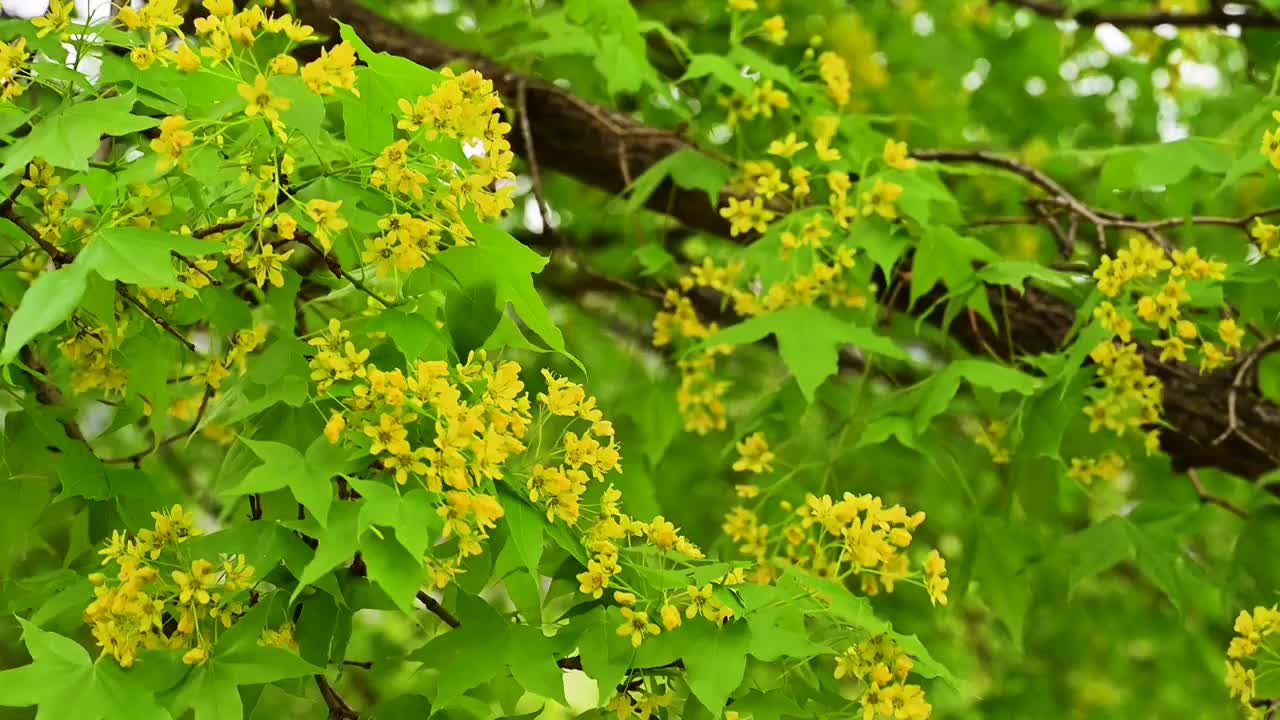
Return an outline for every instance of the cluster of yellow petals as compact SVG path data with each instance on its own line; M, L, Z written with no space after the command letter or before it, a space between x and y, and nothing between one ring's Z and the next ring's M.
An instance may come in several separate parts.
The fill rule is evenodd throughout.
M1104 256L1093 275L1101 292L1108 298L1094 309L1093 315L1113 337L1097 345L1090 354L1097 365L1101 388L1094 388L1092 402L1085 407L1092 433L1104 427L1121 437L1130 429L1136 430L1159 422L1162 382L1147 374L1137 344L1131 341L1134 328L1133 319L1112 301L1138 296L1132 316L1159 330L1161 335L1151 343L1160 351L1160 360L1186 362L1191 348L1200 352L1200 372L1224 367L1231 362L1231 350L1239 348L1244 335L1232 318L1221 319L1216 332L1226 349L1205 337L1195 322L1184 316L1184 305L1191 297L1186 284L1191 281L1224 280L1226 263L1201 258L1196 248L1166 252L1144 237L1136 235L1112 256ZM1159 447L1159 429L1148 429L1144 434L1144 443L1149 454Z
M217 564L205 558L190 559L185 544L190 538L201 533L192 513L176 505L162 512L153 512L154 527L140 530L132 537L117 530L101 551L104 566L114 564L119 570L112 575L94 572L89 578L94 587L94 599L82 613L104 655L111 655L123 668L132 666L141 650L162 648L186 650L182 660L190 665L205 662L220 630L231 627L246 610L247 595L256 570L245 563L244 555L225 557Z
M921 576L911 572L909 559L903 552L912 542L914 532L925 519L923 511L910 514L900 505L885 507L880 497L867 494L857 495L846 492L838 502L828 495L818 496L808 494L798 507L785 500L776 504L782 512L775 521L780 525L770 525L761 515L767 508L738 505L726 515L723 530L737 544L738 551L753 560L752 579L762 583L773 582L782 567L795 567L829 579L859 579L862 592L877 594L881 589L891 593L898 581ZM927 585L932 601L946 604L945 567L940 558L931 555L922 575L938 579L931 585Z
M1008 426L1006 422L998 420L992 420L980 428L975 438L976 443L987 450L991 455L993 462L997 464L1007 464L1012 461L1009 448L1000 444L1008 433Z
M850 646L837 656L834 674L835 679L847 677L859 680L867 685L859 701L863 720L889 717L904 720L926 720L931 716L932 706L927 702L922 688L905 682L913 666L910 656L895 645L887 635L877 635Z
M19 38L9 43L0 43L0 102L6 102L16 100L25 90L28 77L25 67L30 57L25 38Z
M1106 451L1099 458L1076 457L1071 459L1071 463L1067 475L1083 485L1088 486L1096 479L1106 482L1111 482L1117 479L1127 466L1124 458L1114 451Z
M1260 648L1274 656L1275 652L1267 643L1266 639L1280 631L1280 610L1274 605L1270 607L1258 606L1251 612L1242 610L1237 617L1234 625L1235 635L1231 641L1227 651L1225 682L1233 698L1237 698L1250 720L1261 720L1271 708L1267 703L1255 705L1256 689L1256 657Z

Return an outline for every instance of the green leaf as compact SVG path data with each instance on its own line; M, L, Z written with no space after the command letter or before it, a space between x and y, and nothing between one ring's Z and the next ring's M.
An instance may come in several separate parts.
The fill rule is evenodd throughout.
M1252 604L1263 604L1269 602L1276 588L1280 586L1280 569L1275 561L1280 549L1280 508L1267 506L1251 511L1238 537L1232 558L1233 574L1244 579L1244 597Z
M714 54L696 54L692 57L684 75L680 78L680 82L703 77L710 75L736 92L743 95L750 94L754 86L754 82L742 73L740 68L727 60L722 56Z
M408 660L421 661L424 668L440 671L434 705L440 706L495 677L502 668L506 660L501 650L509 640L509 627L487 603L481 599L459 592L457 610L462 626L444 632L408 656ZM466 672L458 672L458 668L466 668Z
M1126 520L1117 516L1112 516L1092 526L1063 538L1056 551L1068 566L1068 592L1074 592L1083 581L1115 566L1133 555L1133 545L1130 539Z
M76 258L72 265L83 265L109 280L116 280L131 284L158 287L182 287L174 269L171 251L197 256L210 254L222 250L221 244L154 229L130 227L109 227L96 234L83 251Z
M3 349L0 353L0 364L9 364L27 343L66 320L77 306L86 289L87 271L84 267L77 267L73 265L40 274L30 288L23 296L6 329Z
M188 709L194 710L194 720L238 720L244 717L244 709L238 686L230 672L220 661L215 659L193 669L176 694L172 706L175 710L182 711Z
M544 517L534 510L521 498L503 491L498 497L504 511L504 517L510 534L508 542L513 544L525 566L534 577L540 576L538 569L542 555L544 538L543 531L545 521Z
M427 580L427 574L421 556L412 555L395 538L370 532L365 534L361 543L362 556L367 566L369 579L379 586L406 615L416 615L414 604L417 592Z
M159 123L155 118L139 116L130 113L135 101L135 93L131 91L114 97L87 100L79 99L67 103L34 125L29 135L11 146L3 155L6 162L0 170L0 177L11 175L23 167L34 158L39 157L54 166L74 170L88 170L88 158L100 147L102 136L122 136L154 127Z
M495 294L495 308L504 312L509 304L523 323L536 333L543 342L581 367L581 363L567 350L563 336L551 318L546 306L534 287L532 276L542 271L548 260L521 244L508 234L490 225L476 223L468 225L475 237L476 245L454 247L436 256L435 260L448 269L464 288L494 287Z
M979 538L973 570L974 577L980 585L981 596L988 602L996 616L1009 632L1015 648L1021 649L1026 615L1031 600L1032 578L1028 568L1028 555L1031 551L1024 529L1001 520L984 518L979 527Z
M889 624L876 616L867 597L853 595L845 586L816 576L794 567L788 567L783 570L783 577L786 581L786 586L811 595L816 593L820 608L853 627L862 629L873 635L886 631L890 628Z
M916 429L918 433L923 432L932 420L949 406L960 386L961 382L966 381L975 386L987 388L998 393L1016 392L1023 395L1031 395L1041 386L1042 381L1018 370L986 360L968 359L953 362L927 382L919 405L916 411Z
M941 226L929 226L920 239L919 245L913 257L910 291L910 300L912 304L941 281L945 288L953 292L958 290L976 273L971 262L979 256L974 253L972 244L949 227Z
M838 349L851 343L864 352L875 353L902 360L907 359L907 354L892 341L868 329L840 319L827 311L812 305L800 305L754 317L719 331L701 343L698 347L708 347L720 344L740 345L757 341L771 334L776 336L781 357L795 378L806 400L812 403L815 392L825 379L836 372L838 364Z
M221 492L227 495L241 495L266 492L288 487L298 501L306 508L322 527L326 525L333 498L332 477L346 468L347 462L339 449L330 446L324 436L316 437L304 456L291 446L278 442L253 440L243 437L239 438L265 463L250 471L237 485Z
M742 683L746 666L746 656L750 647L751 639L747 622L737 621L721 626L702 621L687 623L688 628L680 654L685 666L689 687L700 703L718 718L733 691Z
M1009 260L1003 260L984 267L978 271L978 278L984 282L1011 286L1024 293L1025 279L1030 278L1048 285L1065 288L1072 285L1071 274L1054 270L1036 262Z
M37 706L36 720L170 720L171 716L155 702L153 690L142 685L140 677L123 669L110 658L95 664L85 649L69 638L42 630L24 619L18 618L28 652L33 658L32 664L0 672L0 706L17 707Z
M1203 571L1199 569L1170 530L1153 525L1140 525L1135 522L1126 522L1126 528L1135 553L1134 562L1142 574L1162 591L1178 611L1185 613L1192 607L1194 598L1205 591L1216 592L1216 588L1208 583Z
M717 204L719 193L733 174L733 170L721 161L694 149L682 148L655 163L633 181L625 206L627 212L632 213L643 207L655 190L669 177L676 186L686 189L698 189L705 192L713 206Z
M337 503L332 510L329 524L318 533L316 550L313 556L301 570L298 587L294 590L292 599L296 599L305 587L314 583L335 567L351 558L360 546L360 537L366 526L360 522L364 502L360 501Z

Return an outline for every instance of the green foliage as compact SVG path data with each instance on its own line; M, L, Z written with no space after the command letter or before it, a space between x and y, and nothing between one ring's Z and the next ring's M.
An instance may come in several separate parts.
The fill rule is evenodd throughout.
M319 2L251 3L155 1L86 23L59 1L40 19L0 19L0 497L0 720L316 718L990 718L1270 717L1280 703L1277 461L1280 455L1280 225L1268 199L1280 189L1278 3L1140 2L1136 0L839 2L561 0L533 3Z

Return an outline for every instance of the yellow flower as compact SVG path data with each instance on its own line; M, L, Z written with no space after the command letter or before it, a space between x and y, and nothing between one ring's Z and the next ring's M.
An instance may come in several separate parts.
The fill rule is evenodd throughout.
M1235 319L1231 318L1225 318L1220 321L1218 328L1219 335L1224 344L1228 347L1234 349L1239 349L1244 335L1243 331L1237 325Z
M728 201L728 206L720 209L720 215L730 221L730 230L732 237L754 231L760 233L766 232L769 223L775 218L775 213L763 207L763 199L758 197L751 198L746 200L730 197Z
M333 411L324 428L324 435L330 444L337 444L346 424L345 418L339 411Z
M945 606L949 603L945 592L949 589L949 579L945 577L946 571L945 561L936 549L930 551L925 560L922 567L926 580L926 588L932 604L941 604Z
M216 583L216 574L213 570L212 563L202 558L191 563L191 572L172 571L171 576L173 580L179 587L179 602L184 603L195 602L199 604L208 604L211 600L211 596L208 590Z
M862 192L862 211L863 215L877 214L886 219L891 220L897 218L896 201L903 191L902 187L896 184L877 179L871 191Z
M270 63L270 68L273 73L281 75L291 75L298 72L298 64L296 59L290 55L281 53L273 58Z
M674 629L680 626L682 622L680 614L677 608L669 604L665 604L660 610L660 615L664 628L669 631Z
M261 74L257 74L253 85L242 83L237 87L238 92L248 103L244 111L245 115L252 117L260 114L271 120L278 120L278 111L288 109L291 105L291 101L285 98L276 98L267 87L267 79Z
M728 0L728 6L731 10L740 11L749 11L757 9L757 5L756 0Z
M296 220L289 213L280 213L275 217L274 226L278 235L283 239L289 240L294 239L298 225Z
M658 635L661 629L649 620L647 613L643 611L635 611L630 608L625 607L621 609L626 621L616 629L616 633L620 636L630 636L632 647L639 647L646 635Z
M906 142L896 142L891 139L887 139L884 149L883 156L884 162L891 167L903 170L908 170L914 168L918 162L914 159L909 157Z
M333 234L337 233L348 227L348 222L338 213L344 201L332 201L320 199L313 199L306 204L306 213L317 225L315 233L326 253L331 247Z
M247 265L250 271L254 272L256 284L263 288L268 281L273 287L281 287L284 282L282 268L293 253L293 249L277 254L270 243L263 245L259 253L249 258Z
M849 102L852 87L847 64L843 58L834 52L828 51L823 53L818 57L819 67L819 75L826 84L830 95L837 105L842 107Z
M784 18L780 15L774 15L763 22L761 28L771 42L777 45L782 45L786 40L788 33L785 24Z
M209 657L208 649L201 647L191 649L184 654L182 658L182 663L190 665L199 665L204 663Z
M233 0L203 0L202 4L209 12L213 17L229 17L235 13L235 6Z
M191 72L201 67L201 59L199 55L193 51L190 45L185 42L180 42L176 55L176 62L180 71L185 72Z
M354 66L356 59L355 48L345 41L330 49L322 50L320 58L305 65L301 70L301 77L310 90L318 95L328 95L333 93L334 86L350 90L354 95L360 96L355 87L355 78Z
M186 129L188 122L184 116L180 114L165 117L160 124L160 136L150 142L151 149L163 155L157 163L157 169L163 171L179 159L183 151L193 143L194 135Z
M733 470L740 472L747 471L758 473L768 472L772 470L770 463L774 458L774 453L770 451L767 440L762 432L756 432L737 444L736 449L739 456L733 465Z
M71 15L75 9L74 0L51 0L47 12L42 16L31 19L31 24L40 29L36 37L44 37L53 32L62 32L70 25Z

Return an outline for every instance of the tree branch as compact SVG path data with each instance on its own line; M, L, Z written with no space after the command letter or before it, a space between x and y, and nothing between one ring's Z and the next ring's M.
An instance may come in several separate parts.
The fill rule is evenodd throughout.
M1091 9L1073 13L1068 6L1049 0L998 0L1008 5L1024 8L1047 18L1058 20L1071 20L1085 26L1094 26L1108 24L1120 28L1151 28L1162 25L1181 27L1224 27L1235 25L1245 28L1280 28L1280 17L1255 7L1242 4L1215 4L1208 10L1188 13L1169 11L1127 12L1109 12Z

